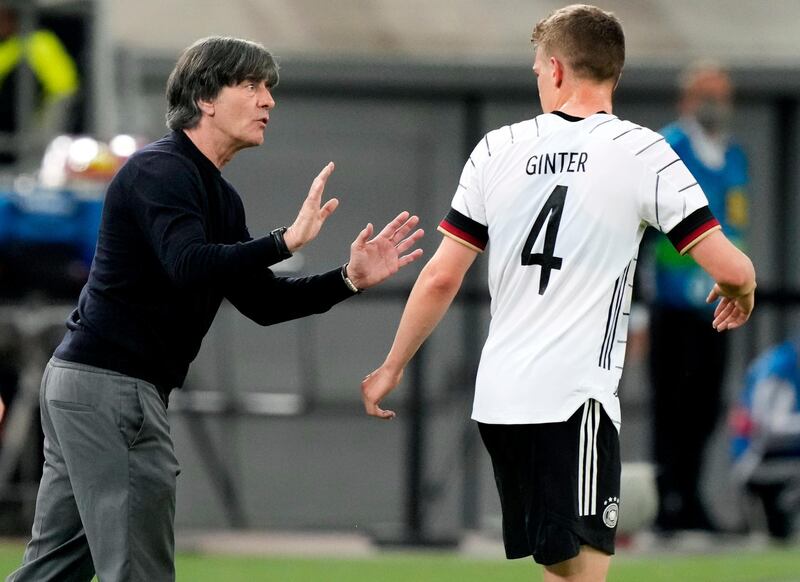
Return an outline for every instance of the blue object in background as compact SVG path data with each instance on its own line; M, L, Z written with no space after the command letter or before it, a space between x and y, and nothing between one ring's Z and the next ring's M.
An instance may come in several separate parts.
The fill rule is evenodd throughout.
M75 257L88 267L93 259L102 210L103 198L89 198L77 196L75 192L68 190L35 190L25 195L11 191L0 191L0 246L39 245L62 245L74 247Z
M0 245L5 244L12 239L13 233L13 217L15 210L12 202L9 197L0 192Z
M102 192L90 192L49 189L35 189L28 193L0 190L0 301L23 301L32 296L72 302L76 299L88 276L95 250L103 203Z

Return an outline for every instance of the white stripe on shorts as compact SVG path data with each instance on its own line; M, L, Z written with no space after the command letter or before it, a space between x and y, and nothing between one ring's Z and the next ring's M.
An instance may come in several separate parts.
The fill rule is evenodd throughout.
M590 399L584 404L579 438L578 473L578 516L597 515L597 437L600 420L600 403Z

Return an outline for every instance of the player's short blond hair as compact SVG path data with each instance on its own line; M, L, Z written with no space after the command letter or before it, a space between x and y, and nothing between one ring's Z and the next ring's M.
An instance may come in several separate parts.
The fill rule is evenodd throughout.
M582 4L573 4L557 10L535 24L531 40L538 49L542 49L547 55L560 57L577 77L598 82L617 81L623 69L625 57L625 41L621 23L615 15L594 6Z

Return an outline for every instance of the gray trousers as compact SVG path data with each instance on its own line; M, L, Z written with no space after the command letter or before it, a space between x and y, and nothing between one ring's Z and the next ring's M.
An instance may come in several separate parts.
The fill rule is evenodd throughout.
M100 582L144 581L157 582L174 580L174 522L176 479L179 469L169 430L165 404L152 384L107 370L52 358L45 371L40 396L45 462L37 500L31 540L26 549L22 566L7 578L7 582L89 582L96 572Z

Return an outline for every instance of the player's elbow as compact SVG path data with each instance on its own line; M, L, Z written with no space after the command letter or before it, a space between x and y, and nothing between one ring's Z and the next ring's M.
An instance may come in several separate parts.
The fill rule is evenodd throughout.
M424 271L424 284L427 290L432 293L448 295L454 295L460 287L464 276L435 264L432 260L426 267Z

